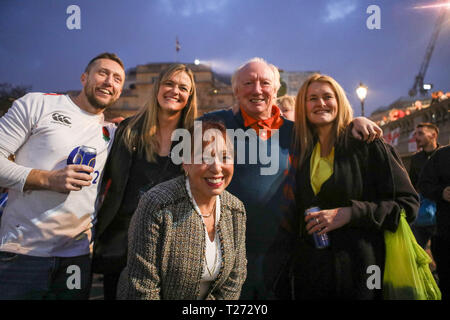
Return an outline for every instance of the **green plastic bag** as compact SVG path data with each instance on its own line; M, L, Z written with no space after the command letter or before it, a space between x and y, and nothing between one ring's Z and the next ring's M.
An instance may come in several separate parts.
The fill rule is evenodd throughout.
M429 256L417 242L406 220L406 216L403 209L398 228L395 233L388 231L384 233L386 249L386 257L383 284L383 297L387 300L441 300L441 293L430 270L429 265L431 259Z

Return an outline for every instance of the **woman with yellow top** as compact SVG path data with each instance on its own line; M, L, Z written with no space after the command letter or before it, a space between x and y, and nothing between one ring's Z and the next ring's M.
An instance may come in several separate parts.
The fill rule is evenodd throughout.
M393 148L378 139L371 143L362 142L352 137L350 130L353 112L343 89L332 77L314 73L303 85L298 92L296 103L294 149L295 154L292 175L295 179L293 186L294 201L290 205L289 213L281 228L285 243L278 242L277 248L287 248L291 251L290 267L283 271L290 276L282 289L296 299L374 299L383 297L378 285L382 283L385 250L383 230L395 231L398 225L401 209L405 209L408 222L415 220L418 204L418 197L411 183L400 159ZM327 234L329 247L317 249L312 238L314 233L321 235ZM319 207L318 211L305 216L304 211L312 207ZM376 275L372 266L377 266L380 272ZM379 276L379 281L373 278Z

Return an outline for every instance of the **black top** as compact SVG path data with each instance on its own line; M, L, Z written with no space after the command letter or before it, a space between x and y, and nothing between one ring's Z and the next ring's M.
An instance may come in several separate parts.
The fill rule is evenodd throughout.
M409 175L412 183L414 187L418 190L418 186L417 185L419 180L420 174L423 168L428 160L432 155L439 147L439 145L438 144L437 148L430 152L427 152L423 150L414 154L411 158L411 162L410 166Z
M118 215L124 217L130 218L136 209L140 196L151 188L159 183L170 179L180 174L180 170L179 166L173 164L169 156L163 157L157 155L156 163L151 163L138 153L132 163L129 174L128 182L126 186L121 205L119 209Z

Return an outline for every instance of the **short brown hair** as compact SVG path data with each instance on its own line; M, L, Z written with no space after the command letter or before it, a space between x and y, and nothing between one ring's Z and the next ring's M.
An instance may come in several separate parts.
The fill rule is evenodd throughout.
M202 143L197 145L203 149L211 143L216 140L216 136L217 134L221 135L224 140L225 144L227 150L226 151L229 155L233 155L234 149L233 144L231 139L227 133L227 129L224 123L218 120L207 119L205 120L196 121L197 125L200 121L201 128L201 132L202 136L196 135L195 129L195 125L189 128L189 132L191 137L191 154L193 154L197 151L202 151L196 149L195 139L201 139ZM209 140L204 140L208 130L214 130L209 132L208 136ZM191 158L191 162L196 160Z
M124 65L121 59L114 53L104 52L91 59L87 66L86 65L85 72L87 73L89 72L91 68L93 63L97 60L102 59L107 59L112 60L116 62L125 70Z
M427 122L423 122L425 123L420 123L415 127L417 128L421 128L425 127L429 129L434 130L436 133L437 136L439 133L439 128L435 125L431 123Z

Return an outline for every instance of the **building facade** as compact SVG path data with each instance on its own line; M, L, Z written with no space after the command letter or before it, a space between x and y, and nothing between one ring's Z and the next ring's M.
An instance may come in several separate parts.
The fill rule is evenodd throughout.
M281 81L285 83L286 85L286 93L287 95L296 97L299 90L308 77L315 73L319 73L319 71L280 71L280 73Z
M450 99L447 99L440 102L425 106L393 121L389 121L381 126L385 140L393 145L400 155L406 167L409 168L410 158L418 150L415 142L413 138L413 134L417 125L422 122L429 122L434 124L438 127L440 131L438 139L438 143L442 145L450 144Z

